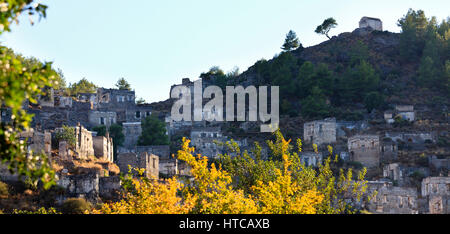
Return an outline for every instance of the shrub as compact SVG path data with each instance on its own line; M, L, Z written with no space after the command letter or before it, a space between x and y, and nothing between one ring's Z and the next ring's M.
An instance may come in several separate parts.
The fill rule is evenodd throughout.
M89 211L92 209L92 205L89 202L82 198L68 198L63 204L61 208L62 213L67 214L83 214L87 211Z
M70 146L74 147L76 143L75 129L72 127L67 126L63 125L61 130L57 132L56 131L55 138L59 144L60 141L66 141Z
M3 182L0 181L0 197L3 196L8 196L9 194L9 192L8 185Z

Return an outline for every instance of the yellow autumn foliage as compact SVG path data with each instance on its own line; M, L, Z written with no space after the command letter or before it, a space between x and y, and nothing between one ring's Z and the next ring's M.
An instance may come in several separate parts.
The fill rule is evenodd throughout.
M129 192L124 195L124 199L118 202L103 205L101 209L92 211L95 214L187 214L192 208L192 204L188 202L183 202L181 197L177 196L177 192L184 186L174 178L166 180L164 183L145 180L133 179L132 182L136 192Z
M177 177L163 181L151 180L144 178L133 178L128 181L132 188L123 194L123 199L118 202L105 204L99 209L92 211L97 214L305 214L342 213L347 212L348 207L339 196L344 193L352 193L362 195L365 183L363 179L365 172L359 174L356 182L352 181L352 171L341 170L338 179L334 177L330 167L330 157L323 164L319 164L318 171L299 163L298 155L289 152L292 148L286 140L282 136L277 138L277 142L272 144L271 147L277 155L281 156L281 167L259 167L259 173L272 175L268 177L259 177L247 190L240 189L233 185L236 175L231 174L215 163L208 164L208 158L201 155L193 156L194 148L189 146L190 140L183 138L182 148L177 152L177 158L187 163L191 169L192 179L181 182ZM300 153L302 145L301 141L296 141ZM331 153L332 148L328 148Z

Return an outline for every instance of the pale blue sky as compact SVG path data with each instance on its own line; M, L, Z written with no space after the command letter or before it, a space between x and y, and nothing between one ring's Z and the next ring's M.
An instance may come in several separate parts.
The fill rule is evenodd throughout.
M269 59L279 52L286 33L291 29L296 32L304 47L318 44L327 38L316 34L314 30L326 17L334 17L340 26L331 31L331 36L354 30L362 16L376 17L382 19L386 31L400 32L395 22L411 8L424 10L428 16L436 16L440 20L449 16L450 1L446 0L417 1L413 0L388 0L364 1L343 0L339 1L323 0L308 1L296 0L162 0L132 0L126 1L108 0L48 0L43 2L49 6L47 18L31 27L25 16L19 25L13 27L13 32L4 34L0 39L1 43L27 56L34 56L45 61L53 61L55 67L62 69L68 82L75 82L84 77L103 87L113 87L118 78L125 77L136 91L137 96L152 102L168 99L170 86L181 81L184 76L194 79L215 64L227 72L237 65L242 72L261 58Z

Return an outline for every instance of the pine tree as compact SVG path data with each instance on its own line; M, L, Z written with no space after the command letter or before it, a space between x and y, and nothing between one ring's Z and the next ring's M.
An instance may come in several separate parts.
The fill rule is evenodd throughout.
M284 51L290 51L299 48L299 47L302 48L302 46L298 39L296 34L294 31L290 30L286 36L285 41L282 47L280 48Z
M169 143L168 137L166 134L166 128L165 124L156 117L152 115L142 120L142 133L138 140L138 145L142 146L157 145L168 145Z
M117 82L115 86L120 90L131 90L131 86L123 77L121 78L117 81Z

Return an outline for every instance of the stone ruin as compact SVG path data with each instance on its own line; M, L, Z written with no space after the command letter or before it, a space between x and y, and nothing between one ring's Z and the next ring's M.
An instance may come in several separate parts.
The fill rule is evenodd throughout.
M77 125L79 126L74 127L75 131L75 135L76 139L75 146L71 146L65 141L59 141L59 157L65 160L70 160L74 157L81 159L86 159L92 156L111 162L113 162L113 141L109 134L105 136L93 136L93 133L89 131L81 125ZM54 131L61 131L61 129L57 129Z
M60 173L58 182L57 180L57 185L65 189L65 193L58 199L60 204L66 199L70 197L83 198L93 203L99 202L99 197L106 199L112 199L117 198L118 193L121 189L121 184L120 177L118 176L101 177L98 173L91 173L83 174L71 175L64 173Z
M369 168L374 168L379 166L380 160L380 141L378 135L358 135L348 139L348 150L350 153L350 159L353 161L362 163L365 166Z
M429 177L422 180L421 193L422 197L428 198L428 209L430 214L450 214L450 177Z
M129 166L135 168L144 169L144 176L151 179L159 179L159 157L153 154L149 154L146 152L142 152L137 154L132 152L122 153L118 154L117 159L117 163L122 173L127 174L129 170Z
M203 128L196 128L191 131L190 140L191 138L191 145L195 147L195 154L200 154L212 158L216 158L223 152L223 147L219 146L214 142L225 142L229 139L222 135L220 127L205 127Z
M395 187L388 183L373 183L369 182L368 189L369 193L371 194L375 191L377 191L376 195L366 204L366 208L371 212L375 213L392 214L419 214L419 208L418 193L415 188L399 187Z
M331 144L336 143L336 118L328 118L330 119L321 120L310 122L304 123L304 132L303 139L306 144L315 144L319 146L325 144Z
M321 163L323 159L322 153L318 152L319 153L311 152L301 152L299 156L300 156L301 163L304 163L306 167L307 166L314 166L314 167L318 165L318 163Z

